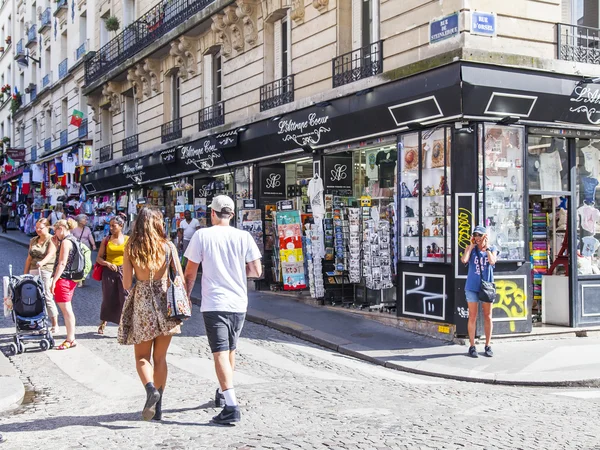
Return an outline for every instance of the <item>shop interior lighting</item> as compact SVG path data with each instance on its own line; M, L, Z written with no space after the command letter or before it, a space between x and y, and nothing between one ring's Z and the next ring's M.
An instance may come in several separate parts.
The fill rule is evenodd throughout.
M504 116L500 121L499 119L498 124L503 125L510 125L519 122L520 118L517 116Z

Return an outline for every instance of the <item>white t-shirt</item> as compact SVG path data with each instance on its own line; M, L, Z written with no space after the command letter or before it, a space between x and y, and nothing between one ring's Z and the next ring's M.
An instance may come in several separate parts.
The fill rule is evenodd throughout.
M42 166L35 164L31 166L32 177L32 182L39 183L43 181L43 171Z
M539 170L540 178L540 189L544 191L562 191L562 180L561 175L562 165L559 152L555 151L551 153L542 153L540 156L540 166Z
M246 264L261 258L260 251L250 233L230 226L213 226L213 227L201 229L195 232L185 253L187 259L195 263L202 263L202 298L201 311L246 312L248 303L247 290Z
M190 222L188 225L188 223L185 219L181 220L179 228L183 230L183 239L186 240L191 240L194 234L198 227L200 227L200 223L197 219L193 218Z
M63 170L64 174L74 174L76 170L77 156L76 154L68 153L62 156Z
M325 217L325 211L323 193L323 180L319 177L314 177L309 181L308 188L308 195L309 197L313 215L316 217Z
M52 226L59 220L63 219L64 218L64 214L61 212L52 211L49 217L50 222Z
M58 202L58 198L62 196L66 196L64 190L60 189L52 189L48 191L50 198L50 205L55 206L56 206Z

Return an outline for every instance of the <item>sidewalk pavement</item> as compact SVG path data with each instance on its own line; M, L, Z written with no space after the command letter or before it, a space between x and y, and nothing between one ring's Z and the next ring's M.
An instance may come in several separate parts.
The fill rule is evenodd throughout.
M303 303L293 296L268 292L250 291L247 320L265 325L344 354L390 368L425 375L467 381L516 385L547 386L600 386L600 327L583 330L557 327L534 327L534 332L526 335L496 336L492 341L495 356L489 359L482 354L476 359L467 356L467 346L420 335L375 321L359 311L338 307L313 306ZM2 237L26 244L28 238L21 233L13 232ZM194 303L200 304L201 291L199 281L191 294ZM478 342L478 350L483 352L483 342Z

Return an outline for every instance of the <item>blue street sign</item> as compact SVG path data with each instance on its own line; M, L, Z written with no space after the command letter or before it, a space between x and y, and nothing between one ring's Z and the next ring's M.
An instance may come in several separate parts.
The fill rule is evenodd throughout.
M471 33L474 34L489 36L496 36L496 17L495 13L472 12L471 23Z
M441 19L430 22L430 33L429 40L430 44L438 42L451 37L457 36L459 32L458 23L458 12L448 16Z

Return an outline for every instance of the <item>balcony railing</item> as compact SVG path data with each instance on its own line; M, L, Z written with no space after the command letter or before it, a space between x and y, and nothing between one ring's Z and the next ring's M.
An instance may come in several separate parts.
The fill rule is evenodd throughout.
M170 0L161 2L151 9L141 17L129 25L117 36L104 46L92 57L85 62L85 74L86 84L90 84L108 72L136 54L159 38L208 6L216 0Z
M59 79L61 79L67 75L68 69L68 59L66 58L60 63L58 68L59 70Z
M126 138L122 141L122 150L123 156L129 155L137 152L138 150L138 136L137 134Z
M51 10L48 6L43 12L41 16L41 19L39 31L41 33L47 29L51 28L51 19L52 15Z
M383 45L383 41L379 41L374 43L337 57L332 60L332 75L334 88L382 73L383 67L383 54L382 49Z
M166 123L161 126L161 142L165 143L182 137L182 120L183 119L179 118L167 123Z
M264 111L294 101L294 75L291 75L264 85L260 87L260 111Z
M50 75L48 74L44 76L42 80L42 87L44 88L50 84Z
M21 56L25 54L24 52L24 48L23 39L21 39L17 42L16 47L16 55L14 56Z
M88 121L87 119L83 119L78 129L78 138L85 138L88 134Z
M53 14L55 16L56 16L62 11L68 9L68 1L66 0L58 0L56 3L56 8Z
M44 152L47 153L51 151L51 138L48 138L44 140Z
M60 146L64 146L68 144L68 130L61 130L60 135Z
M562 24L557 24L558 59L593 64L600 64L600 29L574 25Z
M34 162L37 160L37 148L36 146L32 146L31 148L30 155L30 159L33 163Z
M99 149L99 161L100 163L107 162L111 160L112 160L113 154L113 146L114 145L111 144L104 146Z
M36 24L34 24L28 29L27 34L27 46L33 45L37 43L38 38L37 37L37 28Z
M76 61L78 61L86 52L86 44L84 43L78 47L76 51Z
M201 131L217 126L224 124L225 111L224 110L224 102L218 102L199 111L199 131Z

